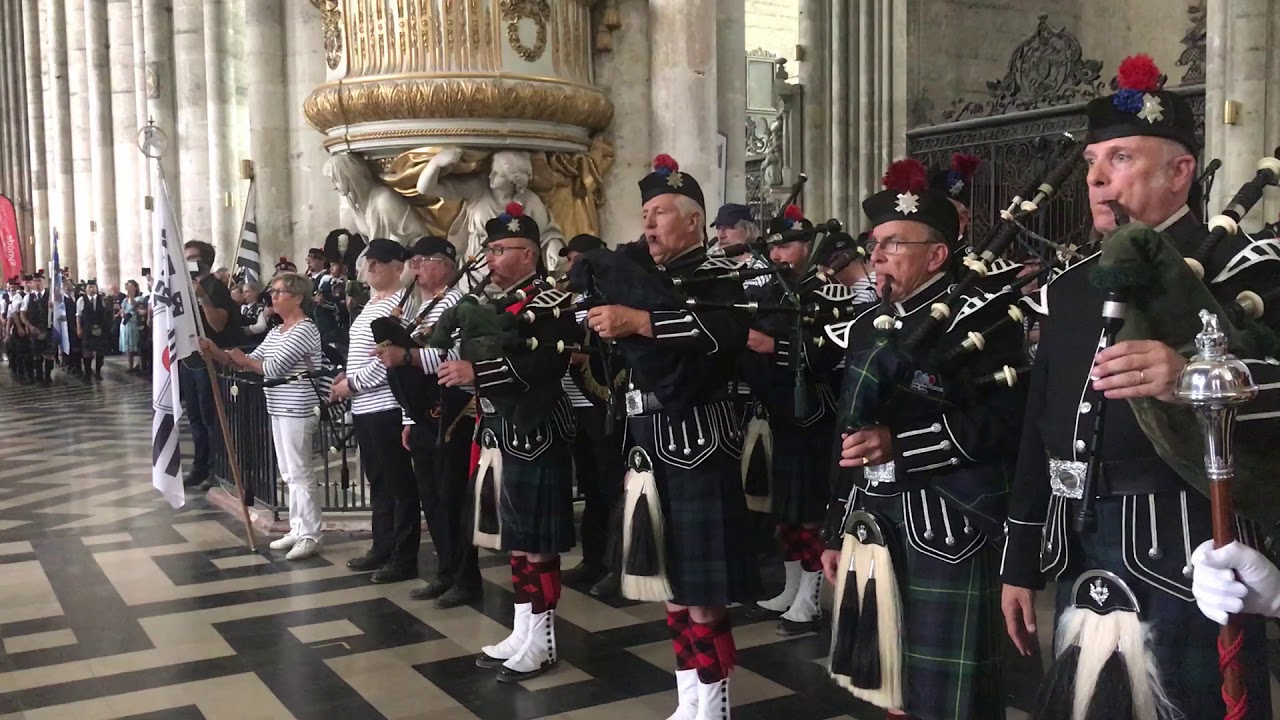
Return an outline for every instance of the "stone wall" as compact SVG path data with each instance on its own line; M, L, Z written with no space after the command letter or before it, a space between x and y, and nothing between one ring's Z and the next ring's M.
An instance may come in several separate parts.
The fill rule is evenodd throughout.
M1166 0L1168 8L1158 11L1154 9L1157 4L1135 0L1078 0L1081 9L1078 35L1087 57L1103 61L1102 80L1109 82L1121 60L1128 55L1141 52L1151 55L1160 69L1169 77L1168 86L1179 85L1186 69L1175 66L1184 46L1180 42L1190 25L1186 7L1192 3Z
M799 0L745 0L745 10L746 46L748 50L763 49L780 57L794 59L796 46L798 42L798 30Z

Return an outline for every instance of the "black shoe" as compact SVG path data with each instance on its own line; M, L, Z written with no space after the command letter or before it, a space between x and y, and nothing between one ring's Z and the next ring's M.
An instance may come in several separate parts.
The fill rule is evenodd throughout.
M450 584L438 579L435 579L428 582L425 586L417 588L411 591L409 597L414 600L435 600L448 592L452 588Z
M97 370L96 372L95 370L95 377L97 381L101 382L103 379L103 377L101 373L101 370Z
M476 666L483 669L493 670L502 669L506 660L491 657L483 652L476 656L475 661Z
M819 631L820 620L816 619L811 621L805 622L794 621L786 619L782 619L779 623L776 630L777 635L784 637L794 637Z
M415 568L406 566L392 565L387 565L375 571L370 579L372 583L379 584L387 584L405 581L416 578L418 574Z
M598 582L593 585L589 591L590 595L597 598L612 598L621 596L620 577L616 572L609 572Z
M89 374L85 374L80 378L84 384L92 384L92 378Z
M562 584L574 587L590 587L601 581L608 573L607 569L595 564L589 564L585 561L562 573Z
M497 677L498 681L504 683L517 683L538 677L550 670L556 665L556 660L545 662L536 669L528 672L517 672L503 666L499 671Z
M213 477L208 477L199 484L198 489L203 492L207 492L218 485L217 481Z
M478 588L474 589L461 586L455 585L437 599L433 606L437 609L445 610L472 604L481 598L481 592Z
M348 569L358 572L368 572L375 571L383 567L386 563L386 559L368 553L364 555L347 561L346 565Z
M183 483L185 488L194 488L202 485L209 477L208 471L198 471L194 469L185 474ZM86 376L85 383L90 382Z

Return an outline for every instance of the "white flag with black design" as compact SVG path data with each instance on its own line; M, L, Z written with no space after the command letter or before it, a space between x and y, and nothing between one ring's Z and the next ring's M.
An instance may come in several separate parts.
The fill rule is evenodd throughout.
M244 282L257 284L261 276L258 235L256 220L256 196L255 185L251 182L246 202L236 259L236 265L243 270Z
M152 296L153 368L153 484L174 509L185 503L177 422L182 413L179 379L179 361L198 351L197 308L191 281L182 252L182 243L166 186L161 173L154 205L154 245L155 283Z

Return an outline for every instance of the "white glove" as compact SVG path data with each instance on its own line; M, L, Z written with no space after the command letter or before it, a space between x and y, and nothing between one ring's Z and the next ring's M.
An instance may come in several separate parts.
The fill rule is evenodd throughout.
M1213 541L1205 541L1192 554L1193 576L1193 593L1200 611L1212 621L1225 625L1229 614L1249 614L1280 617L1280 569L1259 552L1238 542L1233 542L1219 549L1213 549Z

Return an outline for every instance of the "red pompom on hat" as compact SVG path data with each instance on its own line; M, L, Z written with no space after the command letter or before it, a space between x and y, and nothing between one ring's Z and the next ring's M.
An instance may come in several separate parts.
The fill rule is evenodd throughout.
M524 216L524 209L522 204L513 201L507 204L505 208L505 213L512 218L518 218Z
M1126 57L1120 64L1117 73L1117 82L1120 89L1147 92L1154 92L1160 89L1161 73L1150 55L1141 54Z
M908 192L919 193L928 187L928 178L926 168L918 161L912 157L890 163L882 179L882 183L886 189L903 193Z
M287 256L282 255L281 257L280 255L279 262L281 263L288 262L288 260Z
M783 215L786 220L795 222L802 221L804 218L803 213L799 207L793 204L789 204L785 209Z
M677 161L669 155L665 154L658 154L653 161L653 170L659 172L665 172L664 174L676 172L680 169Z
M960 153L957 152L952 155L951 164L951 169L960 175L966 181L971 179L981 163L981 159L975 155Z

